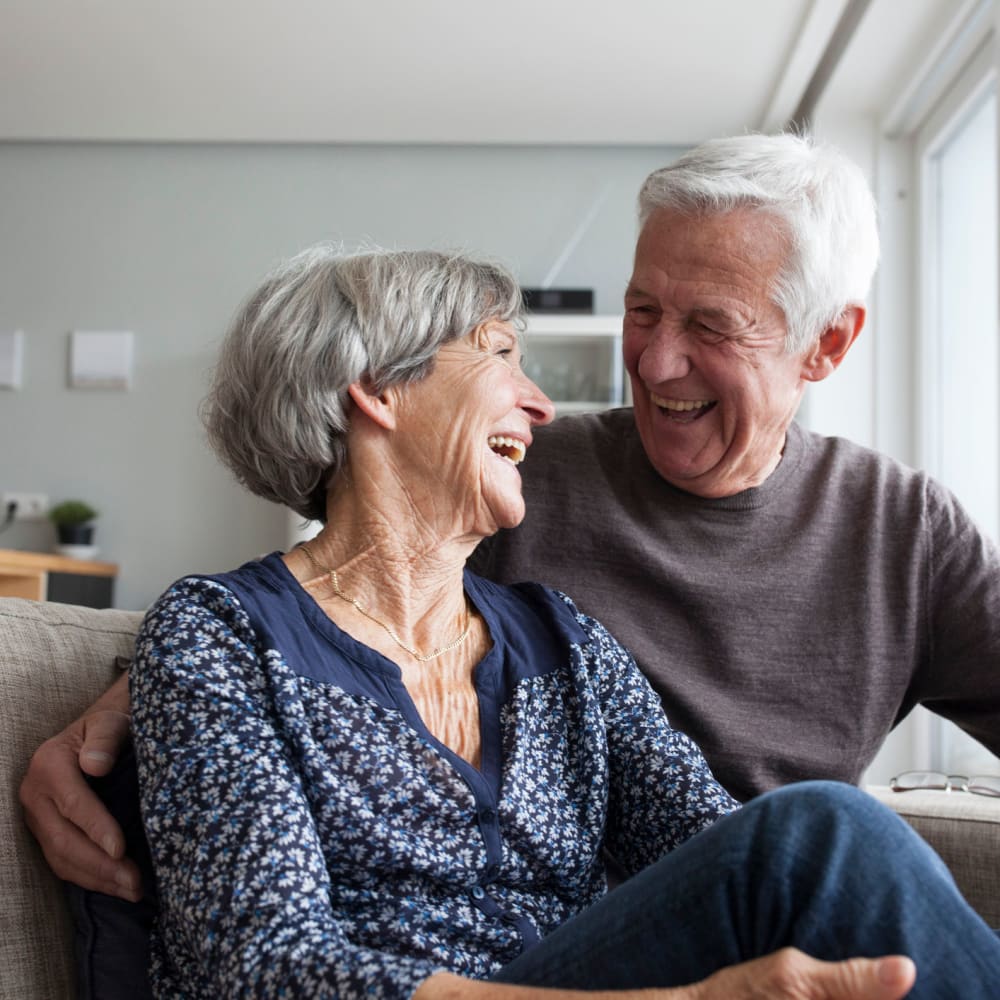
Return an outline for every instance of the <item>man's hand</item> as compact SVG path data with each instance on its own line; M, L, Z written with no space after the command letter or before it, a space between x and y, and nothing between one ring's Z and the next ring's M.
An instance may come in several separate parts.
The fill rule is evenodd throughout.
M109 773L127 737L129 728L127 677L123 676L86 714L41 746L33 756L19 793L28 826L38 841L49 864L58 877L88 888L135 902L142 898L141 878L135 863L124 857L125 841L121 828L88 785L81 771L97 777Z

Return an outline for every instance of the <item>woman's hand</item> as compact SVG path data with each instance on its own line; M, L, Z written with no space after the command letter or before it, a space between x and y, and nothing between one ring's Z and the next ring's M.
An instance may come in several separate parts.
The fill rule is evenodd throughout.
M705 980L676 992L676 1000L752 1000L767 998L775 1000L895 1000L906 996L914 984L916 971L913 961L900 955L874 959L857 958L835 963L819 961L793 948L786 948L765 957L721 970ZM675 1000L675 990L666 990L662 996Z
M913 961L900 955L876 959L852 959L835 963L818 961L793 948L786 948L765 957L721 970L699 983L675 988L610 991L579 991L473 981L446 973L437 974L424 981L414 994L413 1000L899 1000L907 995L915 982L916 972Z
M123 675L83 716L40 746L33 756L19 792L28 827L39 842L48 863L58 877L87 888L135 902L142 897L141 880L137 866L124 856L125 840L121 828L88 785L81 771L98 777L110 772L129 732L127 675Z

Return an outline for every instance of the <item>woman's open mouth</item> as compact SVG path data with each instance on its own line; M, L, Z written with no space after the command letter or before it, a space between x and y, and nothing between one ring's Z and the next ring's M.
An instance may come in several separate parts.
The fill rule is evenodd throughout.
M522 462L526 453L526 445L518 439L503 435L490 435L487 444L494 453L516 465Z

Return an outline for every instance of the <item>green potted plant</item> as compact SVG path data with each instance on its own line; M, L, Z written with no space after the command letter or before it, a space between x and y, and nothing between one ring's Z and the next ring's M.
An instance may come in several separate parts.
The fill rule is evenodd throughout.
M88 546L92 544L94 528L93 522L99 513L86 502L76 499L62 501L50 509L48 516L55 526L60 545L69 545Z

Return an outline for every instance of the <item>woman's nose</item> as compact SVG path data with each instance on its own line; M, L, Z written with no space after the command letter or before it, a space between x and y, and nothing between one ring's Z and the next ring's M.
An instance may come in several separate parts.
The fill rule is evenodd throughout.
M551 422L555 415L555 407L547 395L526 375L522 373L521 377L523 385L519 406L528 414L533 426L542 426Z

